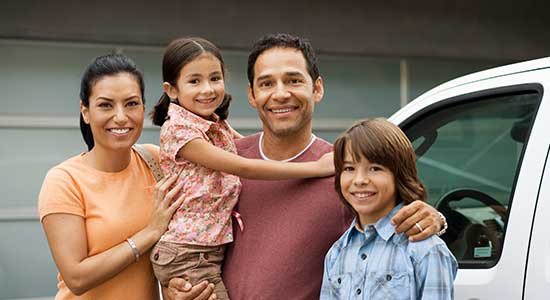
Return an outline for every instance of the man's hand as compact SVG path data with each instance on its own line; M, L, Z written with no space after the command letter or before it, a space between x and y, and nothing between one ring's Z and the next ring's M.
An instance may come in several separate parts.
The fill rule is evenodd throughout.
M419 200L415 201L402 207L394 216L391 221L392 224L396 226L396 232L400 233L404 232L408 236L410 241L416 241L423 240L439 232L443 226L442 221L436 209L424 202Z
M214 293L213 295L214 285L210 284L206 281L203 281L193 287L189 282L181 278L173 278L169 281L168 288L162 287L164 299L169 300L213 300L218 299Z

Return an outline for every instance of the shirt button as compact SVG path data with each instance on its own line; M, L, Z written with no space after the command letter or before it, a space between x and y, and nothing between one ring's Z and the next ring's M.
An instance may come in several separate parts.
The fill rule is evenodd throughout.
M155 261L157 261L159 257L159 253L157 253L159 252L155 253L154 258Z
M361 293L361 289L357 289L356 292L357 295L360 295Z
M338 284L341 284L341 278L338 278L337 280Z
M364 252L362 255L361 253L361 259L364 260L368 257L367 256Z
M389 273L388 275L387 273L386 278L387 281L391 281L392 279L392 277Z
M204 257L205 260L208 260L209 256L208 253L204 253L203 257Z

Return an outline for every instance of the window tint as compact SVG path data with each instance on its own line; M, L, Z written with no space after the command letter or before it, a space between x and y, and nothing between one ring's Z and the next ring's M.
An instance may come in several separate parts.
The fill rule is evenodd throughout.
M428 202L446 215L450 228L442 237L458 260L461 268L490 268L498 262L504 238L507 220L512 198L513 187L532 122L539 104L541 96L537 91L521 92L488 96L464 96L454 99L449 99L446 106L424 112L403 127L412 142L417 154L417 163L420 175L429 192Z

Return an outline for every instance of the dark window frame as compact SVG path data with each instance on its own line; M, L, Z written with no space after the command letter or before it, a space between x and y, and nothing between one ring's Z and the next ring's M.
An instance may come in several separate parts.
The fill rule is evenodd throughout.
M397 125L409 136L407 131L430 115L437 114L444 110L468 104L492 100L498 97L531 94L538 94L538 104L534 110L532 119L527 132L527 136L518 159L510 193L508 209L506 215L506 219L509 219L510 212L513 208L516 185L523 161L526 150L529 144L532 129L537 116L544 93L544 89L542 85L538 83L531 83L527 84L523 84L499 87L474 92L460 95L436 102L423 108L409 116ZM491 261L469 262L459 262L459 269L488 269L493 267L498 264L502 256L502 248L497 258ZM503 231L502 245L504 245L509 222L506 222Z

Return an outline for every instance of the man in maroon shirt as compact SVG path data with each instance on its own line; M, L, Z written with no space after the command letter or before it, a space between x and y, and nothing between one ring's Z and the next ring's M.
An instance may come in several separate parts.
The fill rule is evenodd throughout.
M235 230L235 241L229 245L222 275L231 299L237 300L280 299L319 299L324 256L332 244L345 230L351 220L351 215L340 202L334 188L334 177L316 179L273 181L265 181L241 179L243 185L237 209L245 223L245 231ZM263 132L237 140L238 153L244 157L298 162L316 160L325 153L332 151L332 145L312 134L312 117L315 105L322 100L324 92L322 79L319 74L315 54L309 42L301 38L286 34L267 35L256 42L248 60L248 103L257 110L263 126ZM399 211L394 220L398 225L397 230L405 232L415 240L423 239L438 232L441 227L441 220L436 210L423 202L417 201ZM215 299L203 283L186 292L180 292L175 299ZM175 279L170 282L170 292L183 283ZM420 231L413 225L418 222L424 230Z

